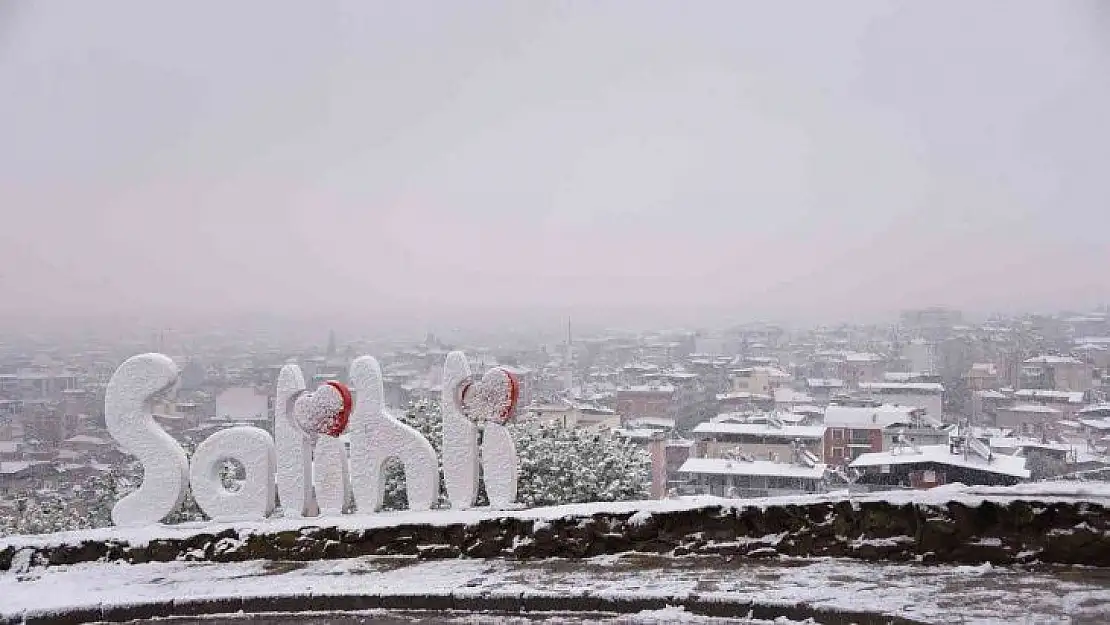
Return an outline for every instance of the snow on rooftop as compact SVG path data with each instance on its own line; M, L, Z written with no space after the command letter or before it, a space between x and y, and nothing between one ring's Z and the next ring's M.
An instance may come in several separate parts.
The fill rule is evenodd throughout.
M94 445L106 445L110 442L102 438L88 435L76 435L64 441L67 443L87 444Z
M1024 363L1029 364L1083 364L1081 360L1070 356L1048 355L1041 355L1024 360Z
M932 374L924 372L915 371L913 372L884 372L882 375L883 381L888 382L911 382L926 377L930 377Z
M787 379L793 378L790 374L777 367L762 365L755 366L743 367L732 369L730 373L762 373L772 378Z
M1008 399L1007 395L998 391L997 390L985 390L977 391L977 395L981 398L986 399Z
M768 401L773 400L772 396L744 391L738 391L736 392L730 392L716 395L716 399L719 401L742 400L753 400L757 401L761 400Z
M784 425L780 427L767 423L742 423L714 421L700 423L691 430L695 434L717 434L759 436L790 438L804 438L817 439L823 437L826 429L825 425L812 426Z
M675 419L660 417L638 417L627 420L627 424L633 428L660 429L674 429L676 424Z
M1052 450L1057 451L1070 451L1072 446L1062 443L1049 443L1038 440L1016 437L997 437L989 439L988 444L993 449L1014 449L1035 448Z
M1083 425L1096 430L1110 430L1110 418L1104 418L1102 419L1080 419L1079 422Z
M845 382L841 379L829 378L806 378L806 384L808 388L842 388L845 386Z
M16 461L12 462L0 462L0 474L7 475L12 475L20 473L26 470L35 464L35 463L28 461Z
M1064 391L1040 389L1022 389L1014 393L1015 397L1023 399L1041 399L1061 401L1065 401L1072 404L1079 404L1084 402L1084 393L1077 391Z
M849 466L856 468L865 467L930 463L972 469L1026 479L1030 477L1030 472L1025 467L1026 458L995 453L989 462L977 455L970 453L952 453L950 446L946 444L920 446L915 449L897 448L882 452L873 452L861 454Z
M680 473L722 475L767 476L778 477L791 477L818 480L824 477L826 466L820 463L813 467L763 460L748 461L717 458L692 458L685 461L678 471Z
M922 382L874 382L872 383L860 383L859 388L863 391L886 391L909 392L936 394L944 392L944 387L940 383Z
M970 369L973 371L980 373L984 373L990 375L994 375L997 373L997 369L994 363L973 363Z
M617 389L617 393L647 393L670 394L675 393L675 387L667 384L662 384L658 385L633 385L622 387Z
M813 402L813 398L807 393L788 388L778 388L774 390L774 398L777 403L809 404Z
M913 413L920 410L918 407L884 404L876 407L829 406L825 409L824 424L829 427L866 428L881 428L898 423L909 423L913 418Z
M1060 411L1052 407L1036 404L1019 404L1003 409L1012 412L1046 414L1060 414Z

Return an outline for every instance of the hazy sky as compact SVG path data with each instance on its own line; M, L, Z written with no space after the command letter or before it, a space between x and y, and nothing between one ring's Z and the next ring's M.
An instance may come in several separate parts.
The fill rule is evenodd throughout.
M1079 307L1110 300L1110 3L1022 1L856 2L533 2L109 1L0 3L0 314L113 314L131 307L157 315L280 313L443 319L453 311L554 311L582 317L840 319L883 315L904 307L944 304L975 310Z

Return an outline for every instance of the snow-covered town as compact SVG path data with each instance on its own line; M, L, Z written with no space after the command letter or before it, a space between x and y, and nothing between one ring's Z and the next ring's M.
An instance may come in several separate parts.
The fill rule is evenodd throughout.
M515 505L542 512L546 506L621 504L648 511L650 499L693 508L715 500L762 506L774 501L816 502L873 497L917 501L911 493L961 493L960 489L1032 486L1072 501L1085 492L1110 496L1110 374L1110 312L1103 310L970 321L953 309L906 311L893 325L825 327L797 330L765 323L711 330L575 332L571 321L556 340L528 342L521 336L481 344L468 337L426 336L416 341L347 339L333 331L301 344L250 336L159 331L115 344L54 345L30 336L4 339L0 523L12 549L19 550L20 536L105 528L104 541L131 535L111 533L114 505L146 479L141 461L117 442L105 420L106 392L124 354L157 351L182 364L174 388L147 402L153 421L191 455L215 433L256 427L280 439L279 373L295 362L308 386L349 385L353 354L378 353L383 405L428 440L437 455L448 453L444 401L454 411L448 360L453 349L470 354L470 370L508 371L522 387L509 429L518 459ZM387 466L381 510L387 513L417 506L400 461ZM161 521L189 529L211 517L192 495ZM232 492L242 488L249 471L231 453L219 468L220 484ZM450 485L436 494L429 512L456 522L460 504ZM365 503L349 492L334 511L355 512L347 524L359 524ZM316 496L325 519L324 457L317 446ZM352 431L332 433L349 451L352 477L358 443ZM469 495L480 510L496 510L482 488ZM277 517L290 517L280 506L287 500L279 472ZM440 468L450 484L452 461L443 459ZM374 523L411 522L410 517L386 517Z
M1110 80L1110 0L1022 0L795 2L748 0L493 0L431 3L390 0L106 0L59 3L0 0L0 625L400 625L405 624L1110 625Z
M524 455L522 499L533 505L703 495L744 498L831 492L929 488L945 484L1006 485L1045 480L1110 481L1110 368L1110 316L1104 311L964 322L955 310L909 311L894 325L793 330L771 325L749 325L715 331L688 330L634 334L615 331L576 336L570 323L561 341L494 346L430 336L414 342L342 342L336 333L297 347L162 332L124 345L53 346L25 339L4 342L0 427L0 523L8 534L92 527L106 523L113 493L136 486L140 471L104 427L104 395L109 376L124 352L163 351L183 364L178 388L151 407L156 421L188 450L221 428L247 424L274 432L273 389L283 362L296 360L312 382L345 381L352 353L380 353L387 406L437 442L444 357L457 347L474 354L476 370L503 366L518 374L526 391L513 428ZM575 441L567 457L548 437ZM599 459L613 459L609 473L597 473Z

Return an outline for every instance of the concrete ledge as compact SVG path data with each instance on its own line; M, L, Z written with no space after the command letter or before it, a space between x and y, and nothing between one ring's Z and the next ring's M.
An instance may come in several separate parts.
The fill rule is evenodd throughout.
M807 619L826 625L925 625L920 622L895 616L853 611L843 611L800 604L787 605L754 603L742 596L733 599L722 595L677 597L673 598L611 594L606 596L541 594L519 595L468 594L464 593L403 594L379 596L350 594L288 595L178 599L174 601L158 600L117 605L78 607L70 609L0 615L0 624L13 623L67 625L94 622L122 622L172 616L200 616L240 613L341 612L382 608L408 612L467 612L497 614L535 613L594 614L622 614L679 606L694 614L730 618L752 617L769 620L784 617L803 621Z

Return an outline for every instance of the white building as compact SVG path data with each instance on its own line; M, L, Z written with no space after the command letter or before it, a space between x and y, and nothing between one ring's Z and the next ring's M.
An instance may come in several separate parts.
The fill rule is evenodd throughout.
M886 404L911 406L924 409L928 415L937 419L941 419L943 410L944 388L942 384L931 382L875 382L873 383L860 383L859 388L861 394L868 395Z

